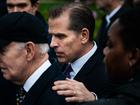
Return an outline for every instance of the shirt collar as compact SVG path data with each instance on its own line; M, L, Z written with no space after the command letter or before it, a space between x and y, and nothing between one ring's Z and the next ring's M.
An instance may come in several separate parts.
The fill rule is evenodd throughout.
M23 87L27 93L29 90L35 83L39 78L51 65L50 61L48 60L44 62L32 75L26 80L24 85L23 86Z
M106 15L106 19L109 26L110 20L117 12L118 12L121 7L121 5L119 6L113 10L110 14Z
M97 45L95 41L94 44L94 45L92 49L87 53L72 63L71 62L71 66L75 74L77 74L83 66L88 60L95 52L97 49Z

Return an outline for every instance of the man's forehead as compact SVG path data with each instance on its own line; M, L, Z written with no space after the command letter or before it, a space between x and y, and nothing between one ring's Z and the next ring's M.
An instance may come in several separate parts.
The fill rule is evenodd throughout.
M29 0L7 0L7 4L24 4L32 2Z

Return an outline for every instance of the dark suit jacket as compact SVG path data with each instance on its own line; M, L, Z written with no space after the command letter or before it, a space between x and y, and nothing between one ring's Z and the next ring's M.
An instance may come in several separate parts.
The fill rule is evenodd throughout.
M103 60L104 57L103 50L105 47L107 42L108 36L107 37L108 30L114 21L126 10L127 10L128 6L127 8L124 4L110 19L110 22L107 26L107 22L105 20L105 16L103 16L102 24L101 25L98 32L96 37L96 41L102 55L101 54Z
M16 101L16 88L17 86L11 83L11 82L4 79L1 72L0 73L0 105L15 105Z
M52 86L54 85L54 81L58 80L62 80L66 78L65 77L59 69L59 65L58 67L57 63L53 63L51 67L49 67L49 69L44 72L41 76L31 88L26 95L26 96L22 104L23 105L68 105L65 100L63 96L58 96L56 92L52 90Z
M140 105L140 74L140 70L138 70L139 72L137 72L132 81L129 81L125 83L119 84L121 85L116 88L117 89L112 90L111 95L110 93L106 99L100 99L96 101L82 104L79 105Z
M74 79L84 83L84 84L87 88L89 90L96 93L98 97L100 97L104 94L105 90L104 92L104 86L107 85L108 80L107 73L105 71L105 67L104 63L102 59L100 59L100 53L98 49L96 51L84 65L75 77ZM65 68L62 69L65 70Z
M99 50L97 48L97 50L84 65L75 77L74 79L80 81L84 83L84 84L88 89L89 90L96 93L98 97L102 96L104 93L103 94L104 90L104 86L107 85L108 81L108 77L106 72L105 70L105 66L103 60L99 57L101 57L100 54Z

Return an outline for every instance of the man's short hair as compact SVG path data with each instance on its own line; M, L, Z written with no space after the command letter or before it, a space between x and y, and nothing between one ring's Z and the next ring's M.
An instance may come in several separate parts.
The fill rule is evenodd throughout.
M92 12L88 7L81 3L74 3L76 2L72 3L65 4L62 6L54 8L53 9L49 11L49 18L54 19L60 17L64 12L69 13L69 20L70 18L69 26L69 30L72 30L76 32L82 32L80 31L84 28L87 28L89 31L89 40L92 41L93 41L93 35L95 27L95 20Z
M30 0L32 4L33 5L39 1L40 0Z

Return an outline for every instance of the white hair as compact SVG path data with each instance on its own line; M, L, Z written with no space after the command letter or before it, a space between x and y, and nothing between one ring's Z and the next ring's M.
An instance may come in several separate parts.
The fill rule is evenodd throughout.
M38 44L38 45L40 49L41 53L45 53L49 51L49 45L47 44Z
M36 44L34 45L38 46L39 50L39 52L43 54L48 52L49 50L49 46L46 42L45 44ZM27 43L19 42L15 42L18 44L19 48L20 49L24 48L26 44Z

